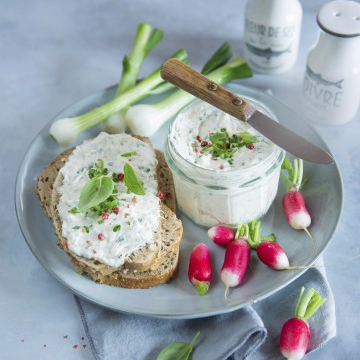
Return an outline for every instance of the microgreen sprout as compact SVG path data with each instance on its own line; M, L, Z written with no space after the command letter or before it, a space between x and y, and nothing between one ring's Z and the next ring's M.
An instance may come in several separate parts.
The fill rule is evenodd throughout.
M216 159L227 160L231 165L233 162L233 156L236 151L240 148L245 146L249 149L253 149L253 144L258 142L258 138L248 132L240 132L238 135L234 134L230 136L225 128L221 128L219 132L211 133L209 137L209 141L204 140L199 137L201 136L196 136L193 146L194 151L197 152L201 149L201 153L207 153L212 155L212 159Z

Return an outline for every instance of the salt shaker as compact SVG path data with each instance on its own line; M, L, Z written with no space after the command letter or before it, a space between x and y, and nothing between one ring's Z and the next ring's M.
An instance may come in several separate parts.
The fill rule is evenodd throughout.
M320 8L317 17L317 21L320 28L317 40L308 53L303 85L304 111L309 120L324 124L334 125L348 122L355 116L360 102L360 3L352 1L333 1L327 3Z
M289 70L295 63L297 56L301 30L302 12L302 7L298 0L249 0L245 9L244 36L244 57L254 71L265 73L280 73Z

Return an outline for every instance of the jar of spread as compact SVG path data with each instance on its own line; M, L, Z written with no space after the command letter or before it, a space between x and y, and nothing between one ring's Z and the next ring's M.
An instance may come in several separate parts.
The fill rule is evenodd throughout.
M360 100L360 3L352 1L333 1L321 6L317 16L317 21L320 28L317 40L308 53L303 85L304 112L311 121L332 125L340 124L350 121L356 114Z
M249 125L202 101L195 101L179 113L171 124L165 147L165 158L173 174L175 188L179 209L198 225L209 227L220 224L232 227L236 227L239 223L246 223L260 218L267 212L273 201L277 192L281 167L285 152ZM274 118L274 114L257 100L242 95L241 96L252 104L257 109Z
M252 68L256 71L264 73L280 73L289 70L294 64L297 58L298 49L301 30L302 12L302 7L298 0L249 0L246 6L245 11L244 33L243 37L244 45L244 57Z

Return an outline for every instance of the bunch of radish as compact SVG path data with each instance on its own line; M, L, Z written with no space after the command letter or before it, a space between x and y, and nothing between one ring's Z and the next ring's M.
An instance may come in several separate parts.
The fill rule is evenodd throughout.
M304 292L304 287L302 287L298 298L294 317L285 322L282 328L280 336L280 350L282 355L289 360L298 360L303 358L307 350L310 337L310 329L308 323L309 318L325 303L326 299L321 297L318 292L311 288L306 294L304 298L302 299Z
M232 230L225 227L219 226L209 229L208 234L214 242L226 248L224 260L220 274L223 281L226 287L225 298L227 298L228 288L238 286L242 281L245 275L249 263L250 255L250 247L247 241L249 232L249 225L239 225L236 233ZM201 243L194 247L191 253L188 270L188 276L189 280L197 290L199 295L203 295L208 291L212 274L209 248L205 244Z
M276 239L274 233L261 239L260 232L260 221L254 221L248 225L246 224L240 224L237 229L236 233L231 229L221 226L217 226L213 227L208 230L208 235L213 242L221 246L226 247L224 261L221 270L221 279L225 285L225 298L227 299L228 290L241 284L245 275L249 264L251 249L259 247L262 242L274 242Z

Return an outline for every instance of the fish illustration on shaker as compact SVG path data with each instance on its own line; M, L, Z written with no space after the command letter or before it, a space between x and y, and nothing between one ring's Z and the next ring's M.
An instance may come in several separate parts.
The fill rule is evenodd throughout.
M317 83L319 83L325 86L334 86L340 89L342 89L342 84L344 80L344 79L339 80L334 82L330 81L327 80L322 77L320 73L318 73L318 74L312 71L309 66L306 66L306 72L309 77L310 78Z
M291 47L290 45L287 49L279 51L275 51L271 49L271 47L264 49L256 47L248 43L245 43L246 46L249 51L254 54L258 56L263 57L269 60L273 57L278 57L284 54L285 53L291 53Z

